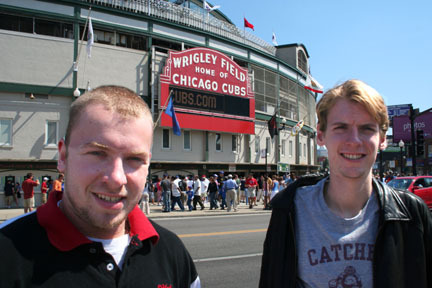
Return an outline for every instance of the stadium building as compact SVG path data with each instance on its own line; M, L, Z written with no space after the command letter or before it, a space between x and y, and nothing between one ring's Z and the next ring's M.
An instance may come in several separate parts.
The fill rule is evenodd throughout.
M300 44L274 46L255 36L250 28L236 27L220 10L202 9L211 5L202 1L116 0L65 0L47 1L25 0L0 0L0 45L1 49L0 92L0 191L7 177L22 183L27 172L32 172L41 180L43 176L56 177L57 142L65 133L70 104L87 90L102 85L121 85L132 89L148 103L156 123L151 170L153 176L168 173L172 175L211 174L221 171L240 174L295 171L299 175L317 170L315 103L321 85L310 76L309 55L305 46ZM173 133L172 118L162 111L171 102L180 127L180 136Z

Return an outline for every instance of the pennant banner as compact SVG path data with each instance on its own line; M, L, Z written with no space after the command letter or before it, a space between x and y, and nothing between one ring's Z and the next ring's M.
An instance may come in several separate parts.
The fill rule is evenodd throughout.
M323 93L323 91L318 89L313 88L308 86L304 86L304 88L313 92L318 93Z
M269 133L272 139L273 139L274 135L278 135L278 132L276 120L276 114L274 114L268 122L268 127Z
M291 135L292 136L296 136L301 130L304 125L304 121L302 120L301 120L292 128Z
M93 31L92 20L90 16L88 25L87 42L87 50L88 58L91 58L91 50L94 43L94 33Z
M166 112L164 113L172 118L172 123L173 131L175 135L180 136L181 134L180 126L176 116L172 99L172 97L170 97L169 102L164 112Z

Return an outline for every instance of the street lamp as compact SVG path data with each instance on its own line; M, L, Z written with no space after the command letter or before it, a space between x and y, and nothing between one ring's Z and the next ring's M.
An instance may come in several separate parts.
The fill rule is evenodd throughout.
M400 148L400 172L402 175L403 171L403 149L405 144L402 139L401 139L398 144L398 145Z

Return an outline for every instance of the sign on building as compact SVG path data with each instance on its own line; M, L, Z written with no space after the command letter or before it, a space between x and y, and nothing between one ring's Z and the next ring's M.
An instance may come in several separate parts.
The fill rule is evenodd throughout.
M160 108L162 109L166 104L171 91L177 119L182 129L193 129L222 132L245 134L255 134L254 120L255 116L255 101L247 69L240 66L225 54L208 48L194 48L179 52L170 51L161 79ZM172 123L171 118L163 113L161 119L161 126L171 127Z
M411 141L411 124L410 120L408 116L394 116L393 119L393 142L396 143L402 140L407 143ZM432 110L429 111L424 112L415 118L414 123L414 130L424 130L424 138L432 138Z

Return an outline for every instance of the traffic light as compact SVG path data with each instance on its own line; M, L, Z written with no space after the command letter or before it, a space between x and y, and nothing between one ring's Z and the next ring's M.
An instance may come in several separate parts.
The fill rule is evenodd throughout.
M424 154L424 131L422 130L416 130L417 148L416 146L417 156L423 156Z

